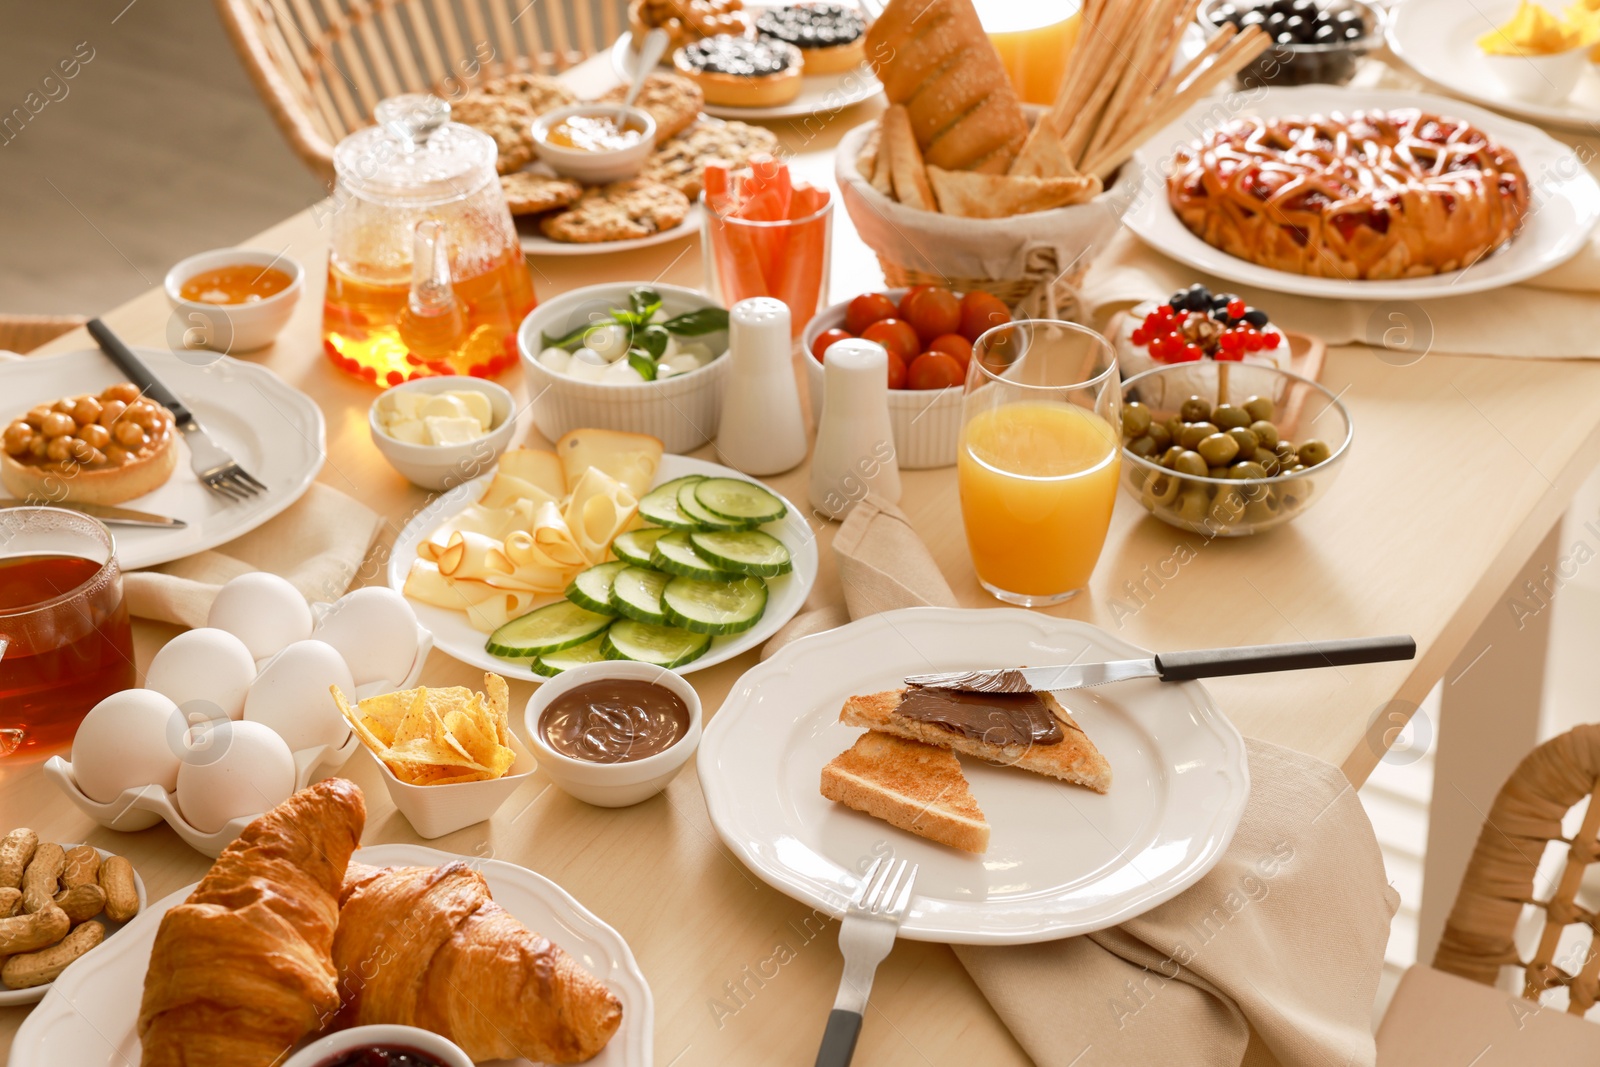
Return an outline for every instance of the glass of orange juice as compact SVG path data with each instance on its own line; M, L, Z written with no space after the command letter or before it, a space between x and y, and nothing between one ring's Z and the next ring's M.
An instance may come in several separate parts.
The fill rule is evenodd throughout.
M975 0L975 6L986 34L998 53L1019 96L1026 102L1047 105L1053 104L1065 73L1068 57L1075 40L1079 24L1079 14L1075 3L1053 4L1032 4L1011 0Z
M1103 336L1079 324L1050 320L1022 320L988 330L975 342L965 385L958 469L961 510L970 551L981 585L1005 602L1031 607L1059 603L1084 588L1101 552L1116 497L1120 465L1121 388L1114 348Z

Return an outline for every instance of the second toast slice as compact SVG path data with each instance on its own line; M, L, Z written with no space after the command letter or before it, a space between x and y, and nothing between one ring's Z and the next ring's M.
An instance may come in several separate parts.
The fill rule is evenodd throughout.
M981 853L987 848L990 828L971 793L953 752L871 730L822 769L821 793L825 797L928 839L970 852Z

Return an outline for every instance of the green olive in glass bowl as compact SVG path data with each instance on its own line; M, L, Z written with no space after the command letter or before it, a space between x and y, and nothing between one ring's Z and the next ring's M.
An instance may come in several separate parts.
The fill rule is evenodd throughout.
M1208 537L1256 534L1291 521L1330 491L1353 441L1353 425L1348 411L1333 393L1311 379L1259 363L1203 361L1158 366L1123 382L1124 441L1121 479L1125 489L1159 520ZM1161 431L1161 441L1151 437L1151 427Z

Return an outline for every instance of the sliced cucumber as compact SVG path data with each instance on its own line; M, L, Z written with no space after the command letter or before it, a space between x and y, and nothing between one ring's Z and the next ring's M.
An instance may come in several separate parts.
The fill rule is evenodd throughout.
M599 636L570 648L533 657L528 666L534 673L548 677L553 677L568 669L604 660L603 643L603 636Z
M615 614L611 605L611 588L615 576L630 564L620 561L614 561L593 566L578 574L565 591L567 599L578 606L599 614Z
M760 578L745 576L730 580L708 580L678 577L669 582L661 597L669 624L698 633L721 635L736 633L752 628L763 615L768 599L767 587Z
M782 518L786 513L786 507L780 499L762 487L747 481L723 478L702 479L695 487L695 497L704 508L720 518L756 525Z
M674 531L657 540L653 550L651 565L654 569L680 576L711 580L733 578L734 574L720 569L707 561L698 554L689 539L689 533L682 531Z
M704 530L733 531L749 529L755 524L726 520L710 512L701 505L695 495L695 488L698 483L688 483L679 488L677 496L680 513L687 519L695 522L698 529Z
M505 623L491 634L486 644L488 653L505 658L521 659L558 651L584 643L599 635L614 619L614 615L592 612L565 599L545 606Z
M638 567L650 567L653 546L660 537L669 532L667 528L651 527L628 532L618 536L613 542L611 548L613 553L621 560Z
M689 534L689 541L698 554L709 563L725 570L765 578L775 577L789 572L792 568L791 556L785 545L775 537L758 530L736 532L704 531Z
M666 617L660 595L672 576L653 569L629 566L617 575L611 590L611 610L623 616L645 623L665 624Z
M665 668L673 668L687 663L704 654L711 644L711 638L708 634L690 632L669 626L654 625L629 619L617 621L607 632L601 642L606 658L631 660L649 663Z
M705 480L702 475L690 475L665 483L646 493L639 502L637 513L646 520L657 525L679 530L692 530L697 528L697 523L680 512L677 499L678 489L686 483L693 483Z

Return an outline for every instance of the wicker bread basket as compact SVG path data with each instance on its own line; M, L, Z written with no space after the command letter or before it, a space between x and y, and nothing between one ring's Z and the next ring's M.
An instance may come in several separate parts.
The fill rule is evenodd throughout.
M858 233L876 255L890 287L936 284L958 291L982 290L996 295L1021 316L1072 319L1080 317L1079 283L1094 257L1108 246L1140 189L1140 167L1131 160L1121 168L1111 187L1087 203L1000 219L972 219L919 210L900 203L876 191L855 164L875 120L845 133L836 150L836 174L845 206Z

